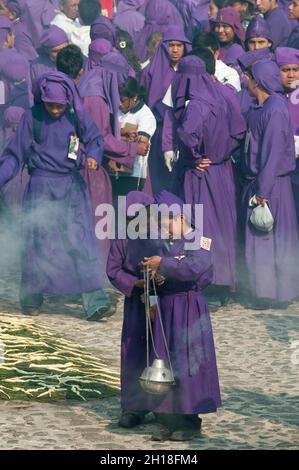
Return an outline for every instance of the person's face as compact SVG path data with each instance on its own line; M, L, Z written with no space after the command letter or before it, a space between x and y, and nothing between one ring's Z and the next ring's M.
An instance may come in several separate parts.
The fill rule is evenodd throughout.
M259 49L269 47L267 48L271 47L272 43L266 38L262 37L251 37L247 42L248 49L249 51L253 51Z
M3 48L13 48L15 43L15 36L13 32L9 32L5 41L3 45Z
M234 32L231 26L228 25L223 23L217 23L215 27L215 32L218 39L220 43L223 43L228 44L233 42L234 38Z
M45 108L52 118L57 119L62 116L62 115L66 110L67 106L65 103L65 105L57 103L44 103Z
M251 76L251 75L245 72L244 74L246 79L248 80L248 91L251 96L256 98L257 96L257 84L255 80Z
M208 14L209 18L210 17L216 16L219 10L219 9L215 4L213 1L214 0L210 0Z
M288 8L289 16L290 19L295 19L299 20L299 0L292 0Z
M176 240L182 238L184 231L184 216L180 215L179 215L175 217L161 217L161 232L162 236L167 234L169 238L169 240Z
M5 16L9 18L10 14L10 12L4 4L4 3L0 1L0 16Z
M280 74L282 83L284 88L287 89L291 89L295 86L295 82L299 82L299 65L293 64L288 64L286 65L281 65L280 68Z
M135 107L138 100L138 97L136 96L132 98L130 98L126 96L121 96L120 98L120 102L119 109L125 114Z
M273 9L276 4L276 0L255 0L256 7L259 12L264 14Z
M64 42L66 43L61 44L50 49L49 55L51 60L54 62L56 61L57 55L59 51L68 45L68 42Z
M181 58L183 57L184 53L184 43L177 41L172 40L168 42L168 52L171 64L174 65L178 64Z
M65 0L65 1L62 5L61 9L65 14L68 18L75 20L79 15L78 4L79 6L79 0Z

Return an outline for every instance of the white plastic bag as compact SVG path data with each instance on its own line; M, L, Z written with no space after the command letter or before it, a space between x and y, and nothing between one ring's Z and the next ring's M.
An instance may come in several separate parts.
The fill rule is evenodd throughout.
M257 229L264 232L269 232L273 229L274 223L274 219L267 203L265 206L259 205L256 206L253 210L250 219L251 222L254 226ZM250 199L249 206L252 206L251 207L255 205L256 205L256 197L254 196Z

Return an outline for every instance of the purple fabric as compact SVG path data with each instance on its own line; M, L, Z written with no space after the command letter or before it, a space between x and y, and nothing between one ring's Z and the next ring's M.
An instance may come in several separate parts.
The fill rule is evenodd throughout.
M112 52L113 48L112 44L107 40L105 39L94 39L89 46L88 62L87 63L86 69L89 70L100 64L101 59L107 54L111 52Z
M112 45L112 46L116 48L117 46L117 38L116 29L111 20L110 19L103 16L101 16L91 25L90 32L90 37L92 42L96 39L105 39L109 41Z
M257 15L253 18L252 18L250 22L246 31L246 42L251 38L256 37L260 37L265 38L272 42L273 42L272 35L272 34L267 23L264 18L259 15Z
M30 75L31 83L33 84L35 80L39 78L39 77L47 72L51 72L56 71L56 66L55 62L51 60L49 56L45 55L41 55L32 61L30 67Z
M171 26L176 26L183 31L184 29L184 23L180 14L174 5L173 5L167 0L153 0L148 3L145 14L145 25L143 30L136 34L134 40L135 46L135 50L141 62L144 62L147 58L147 41L154 32L164 32Z
M284 65L290 64L297 65L299 64L299 50L297 49L292 48L288 47L278 47L275 52L275 58L276 62L279 66Z
M24 56L30 62L37 58L38 54L33 44L31 34L28 30L26 25L20 19L14 22L15 46L16 50Z
M278 7L268 12L264 16L265 20L271 32L273 39L273 49L275 50L277 46L282 46L286 45L289 36L291 32L291 28L286 12L280 7Z
M16 128L20 121L25 111L24 109L20 107L10 106L5 110L4 115L5 125L8 127Z
M211 281L211 260L208 252L201 250L194 252L184 252L184 238L173 244L169 249L163 249L146 240L126 241L120 240L113 243L110 252L107 265L107 273L113 286L126 295L124 310L124 319L122 333L121 358L121 405L123 410L151 410L155 412L189 414L214 412L221 404L214 345L209 315L207 306L199 291ZM138 379L146 366L145 318L144 306L140 298L142 291L133 287L135 282L143 277L138 265L144 256L159 255L163 257L161 268L168 280L159 293L163 322L177 384L165 397L155 397L143 392ZM161 326L156 315L154 334L159 356L167 361L165 350L161 336ZM176 259L183 252L186 256L181 262Z
M191 44L181 29L177 27L171 27L166 30L162 42L157 49L150 63L143 71L141 77L141 84L147 89L148 95L147 103L152 110L157 102L164 98L165 94L171 83L175 75L175 70L170 66L169 57L167 49L167 45L168 41L173 40L184 42L186 51L186 52L191 49L187 46Z
M297 26L293 29L287 41L286 46L288 47L295 48L299 49L299 22L297 22Z
M50 49L54 47L56 47L64 43L69 43L68 38L64 31L60 28L55 25L51 25L42 35L40 40L40 44L41 48Z
M112 52L107 54L102 58L100 65L105 68L109 70L117 73L118 82L119 86L123 84L127 79L129 75L135 77L135 73L132 70L130 66L125 58L121 53L117 51Z
M26 60L22 56L18 54L18 55L14 54L11 59L4 62L1 68L1 74L7 81L12 82L19 82L26 79L28 76L28 64Z
M263 59L271 59L272 57L272 53L271 53L269 48L263 48L252 51L249 51L245 53L240 57L238 58L238 62L242 70L245 70L250 67L255 63Z
M280 70L275 62L264 59L252 65L251 70L254 78L258 85L265 89L269 94L278 93L283 93L284 91L281 81Z
M24 11L22 18L22 20L26 26L31 35L34 47L38 48L40 44L40 38L44 30L48 28L51 22L54 18L57 10L59 10L59 0L26 0Z
M23 13L25 8L26 0L7 0L6 5L6 6L9 10L10 11L16 13L17 18L21 16L22 16Z
M146 207L154 203L154 198L147 194L142 191L131 191L127 194L126 199L126 206L127 212L131 205L133 205L138 204L138 205Z
M5 41L6 41L8 33L12 31L13 29L13 24L8 18L4 16L0 16L0 48L2 48Z
M139 7L144 3L144 0L122 0L117 7L117 11L113 17L113 23L118 27L124 31L128 32L131 36L133 38L136 33L143 29L145 21L144 15L138 11Z
M298 295L298 242L296 216L290 177L290 173L295 169L295 156L293 134L286 100L277 94L273 94L265 102L263 106L257 106L252 108L249 114L248 125L250 132L250 141L244 162L245 176L247 182L244 187L243 196L243 206L246 217L245 242L245 254L251 290L253 295L258 298L265 298L277 301L289 301ZM275 221L273 230L269 233L261 232L255 229L250 222L250 218L252 210L249 206L249 200L254 194L267 198L270 209Z
M236 279L236 249L235 245L236 235L236 218L235 187L230 154L235 147L236 141L243 137L240 133L240 123L242 119L239 108L230 104L230 97L223 96L223 92L212 80L205 70L205 65L198 57L188 56L181 60L173 89L176 115L179 119L177 132L179 139L179 146L180 156L176 169L176 192L183 197L188 204L203 204L204 216L203 231L204 235L212 240L211 252L214 269L213 284L229 286L234 290ZM196 170L196 166L205 157L211 158L212 165L203 172ZM184 108L184 101L190 100L189 104Z
M219 23L223 23L229 25L233 30L235 34L241 42L242 46L244 45L245 37L245 31L241 23L241 20L240 13L231 7L226 7L221 9L220 9L217 14L215 19L210 19L211 22L215 24Z
M172 0L172 3L176 6L178 10L181 14L185 24L185 31L189 38L192 39L194 33L200 26L201 22L209 20L208 19L209 0Z

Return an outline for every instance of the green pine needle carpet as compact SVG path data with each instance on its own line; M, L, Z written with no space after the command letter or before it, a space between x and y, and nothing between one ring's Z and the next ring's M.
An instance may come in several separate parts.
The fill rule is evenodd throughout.
M0 315L0 399L7 400L35 400L80 399L84 400L96 398L105 398L119 393L119 375L111 370L97 358L87 352L80 346L51 333L42 327L35 324L33 320L10 315Z

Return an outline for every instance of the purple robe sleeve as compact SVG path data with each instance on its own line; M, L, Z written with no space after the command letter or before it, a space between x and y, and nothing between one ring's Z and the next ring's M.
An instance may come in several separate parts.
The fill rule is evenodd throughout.
M84 106L90 113L102 135L104 140L104 151L107 158L114 160L130 168L133 166L137 153L137 144L125 142L117 138L112 134L110 122L110 115L108 107L104 100L101 97L93 96L84 98Z
M169 108L168 107L165 113L163 122L162 139L162 150L163 152L175 150L177 148L176 135L176 120L174 116L173 109Z
M127 297L131 297L134 289L135 283L138 279L138 277L127 271L124 266L125 261L126 257L127 240L118 240L113 242L112 242L108 258L107 264L107 268L106 272L109 279L113 286L121 292Z
M276 177L288 174L295 169L296 165L294 143L289 115L281 109L271 109L271 112L265 115L264 120L265 130L261 139L261 146L259 168L256 185L256 195L267 199L270 198Z
M166 278L171 278L182 282L193 281L197 283L200 288L204 288L212 282L213 274L210 252L209 252L202 249L193 251L186 252L186 257L179 260L174 257L163 257L159 269L159 273Z
M200 105L196 102L190 101L185 111L183 121L179 128L177 129L177 133L180 139L186 147L188 147L192 154L194 158L194 165L199 164L202 157L199 152L202 143L203 137L203 115L201 112Z
M14 137L4 150L0 159L0 189L9 181L16 176L24 161L32 143L33 137L33 127L31 110L28 110L22 117Z
M103 158L103 150L104 146L103 143L103 139L97 127L92 118L87 111L84 115L83 135L81 137L83 141L85 148L85 153L87 157L91 157L95 159L100 166Z

